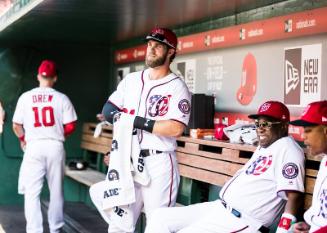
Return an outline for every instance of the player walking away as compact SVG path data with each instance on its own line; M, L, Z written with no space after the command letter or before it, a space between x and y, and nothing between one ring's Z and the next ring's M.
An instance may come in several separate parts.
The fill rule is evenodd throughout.
M151 179L150 184L146 186L135 185L136 197L136 201L133 205L134 219L134 227L143 207L147 217L155 208L174 206L176 201L179 182L179 174L177 166L175 151L176 147L176 137L180 136L183 132L185 127L188 123L190 114L190 101L191 97L187 87L183 81L171 71L169 67L176 54L177 38L174 32L168 29L162 28L154 28L146 38L147 42L147 49L145 62L149 68L142 71L129 74L120 82L116 90L109 98L103 109L103 113L107 121L112 122L114 114L118 112L122 112L135 115L134 128L138 129L137 132L141 149L141 154L144 159L144 163ZM114 222L110 222L108 232L122 232L115 224Z
M310 154L314 156L322 156L322 160L320 166L315 185L312 201L312 206L305 212L304 216L305 222L296 223L292 228L294 233L326 233L327 231L327 102L325 99L324 101L314 102L308 105L299 119L291 122L290 124L304 127L304 142L307 147Z
M171 232L186 233L221 233L240 232L244 233L269 232L268 228L280 215L284 211L281 218L277 232L286 232L290 222L294 219L297 212L300 193L304 191L304 157L302 149L298 146L294 139L288 136L289 111L285 105L279 102L273 101L269 101L261 105L257 113L253 115L249 115L249 118L255 119L256 130L258 135L259 145L252 157L222 188L220 192L220 200L192 205L184 207L162 208L156 210L150 218L145 233L167 233Z
M65 153L63 143L66 137L74 131L77 118L74 108L68 97L52 88L57 80L57 76L55 62L48 60L44 60L39 67L37 78L40 86L22 94L19 98L13 118L13 129L16 135L20 139L21 146L25 153L20 170L18 186L18 192L24 195L24 203L27 233L43 233L42 217L40 205L40 196L45 176L47 180L50 192L50 199L48 213L49 228L51 233L59 232L60 228L64 225L63 212L63 189L62 185L64 172Z

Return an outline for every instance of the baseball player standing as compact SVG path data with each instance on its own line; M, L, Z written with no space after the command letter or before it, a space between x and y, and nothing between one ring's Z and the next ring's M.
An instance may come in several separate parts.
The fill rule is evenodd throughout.
M222 188L220 192L220 200L192 205L184 207L164 208L157 209L150 217L145 233L167 233L171 232L186 233L221 233L240 232L244 233L269 232L268 228L278 217L283 212L277 232L287 232L286 228L290 228L290 222L296 220L294 216L297 212L300 193L304 191L304 157L302 149L298 146L294 139L288 136L289 111L285 105L279 102L273 101L269 101L260 106L258 113L248 117L255 120L256 130L258 135L259 145L252 157Z
M322 160L320 166L315 185L312 201L312 206L305 212L304 216L305 222L297 223L292 227L295 233L326 233L327 231L327 102L325 99L324 101L314 102L308 105L299 119L291 122L290 124L304 127L304 142L307 147L310 154L314 156L322 156Z
M147 217L155 208L174 206L176 200L179 182L179 173L177 165L175 153L176 145L176 138L182 134L189 120L190 112L190 103L191 95L185 83L171 71L169 67L176 54L177 38L175 34L171 30L163 28L154 28L146 38L147 42L147 49L145 62L149 68L142 71L129 74L120 82L116 90L109 98L103 109L103 114L108 122L113 122L113 115L118 112L124 112L130 114L135 115L134 126L137 130L141 150L141 154L144 160L140 165L145 166L151 179L149 186L143 186L135 184L135 189L136 201L133 205L134 223L134 228L143 207ZM110 222L108 232L122 232L115 224L114 222ZM103 214L105 214L101 209L98 210ZM92 197L92 187L90 191Z
M40 86L22 94L19 98L13 118L13 129L21 144L22 149L25 151L19 174L18 191L20 194L24 194L24 203L27 233L43 233L42 215L40 205L40 196L45 176L47 180L50 192L50 200L48 212L48 217L50 232L53 233L59 232L60 228L64 225L63 212L63 189L62 185L64 172L65 153L63 143L66 137L74 131L77 118L74 108L68 97L52 88L57 80L56 66L54 62L49 60L44 60L39 67L37 78Z

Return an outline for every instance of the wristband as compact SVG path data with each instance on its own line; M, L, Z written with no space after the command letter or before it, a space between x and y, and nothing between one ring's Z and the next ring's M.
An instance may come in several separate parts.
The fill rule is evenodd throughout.
M279 232L287 232L290 228L292 224L296 222L296 217L291 214L287 213L283 213L279 222L278 227L276 232L278 233Z
M25 135L21 135L23 136L18 137L20 142L24 142L25 140Z
M144 130L151 133L153 132L153 128L155 123L155 120L153 120L138 116L136 116L134 120L134 122L133 126L136 128Z

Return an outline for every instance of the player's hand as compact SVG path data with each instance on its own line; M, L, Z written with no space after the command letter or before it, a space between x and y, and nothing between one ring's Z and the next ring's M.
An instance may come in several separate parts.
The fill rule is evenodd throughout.
M20 141L20 145L23 152L25 152L26 148L26 141Z
M105 116L101 113L99 114L97 114L96 117L98 120L102 122L103 121L105 121Z
M293 227L293 232L296 233L308 233L310 228L310 227L307 223L303 222L299 222L295 224L293 224L295 225L291 227Z
M103 161L107 167L108 165L109 167L110 156L109 158L109 153L108 153L104 155Z

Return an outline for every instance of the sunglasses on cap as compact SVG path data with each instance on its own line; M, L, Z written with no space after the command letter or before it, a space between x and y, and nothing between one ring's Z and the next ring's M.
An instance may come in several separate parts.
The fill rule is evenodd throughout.
M283 122L271 122L267 121L259 122L259 120L255 120L254 123L256 128L262 128L269 129L274 125L280 124Z
M152 33L148 35L146 39L149 40L149 39L153 39L163 43L171 47L173 47L166 38L163 34L156 33Z

